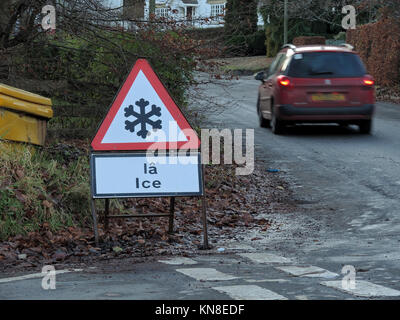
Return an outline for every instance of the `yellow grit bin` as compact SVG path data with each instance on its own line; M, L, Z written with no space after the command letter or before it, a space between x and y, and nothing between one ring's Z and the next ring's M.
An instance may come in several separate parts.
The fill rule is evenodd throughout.
M53 117L52 103L51 99L6 85L0 83L0 140L5 140L19 142L23 142L42 146L45 144L47 121Z

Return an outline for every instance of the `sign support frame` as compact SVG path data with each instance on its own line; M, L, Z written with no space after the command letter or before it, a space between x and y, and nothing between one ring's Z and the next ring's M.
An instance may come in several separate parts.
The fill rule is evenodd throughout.
M110 215L110 199L120 199L118 198L104 198L105 202L104 219L104 230L106 234L109 229L109 219L123 219L136 218L140 219L149 218L153 218L168 217L169 219L168 233L173 235L174 231L175 205L177 197L186 197L184 196L170 196L170 206L169 213L134 214L130 215ZM210 249L208 238L207 211L207 204L205 188L204 172L205 168L204 164L199 163L201 172L202 190L203 192L201 196L196 196L201 199L201 217L203 229L203 244L199 248L202 250L206 250ZM93 188L91 188L91 208L95 242L96 246L99 246L100 240L100 235L98 225L98 215L95 200L101 200L101 198L95 198L93 194ZM146 199L141 197L131 197L137 199ZM95 154L100 152L92 152L91 155ZM138 152L131 152L132 155ZM123 199L129 199L128 197Z

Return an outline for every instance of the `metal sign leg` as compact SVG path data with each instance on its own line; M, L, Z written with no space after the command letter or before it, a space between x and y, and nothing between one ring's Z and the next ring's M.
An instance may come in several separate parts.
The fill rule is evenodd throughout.
M205 193L202 197L202 211L203 229L203 245L202 249L205 250L206 250L210 249L208 239L207 217L206 210L206 198Z
M108 231L109 229L109 215L110 201L109 199L105 199L105 213L104 217L105 225L105 231Z
M175 201L175 197L171 197L170 202L170 208L169 225L169 229L168 233L170 234L174 233L174 217Z
M207 218L207 212L206 193L204 177L205 167L203 163L202 167L203 187L202 206L202 211L203 231L203 244L202 248L203 250L207 250L210 249L208 238Z
M95 203L95 201L92 197L91 202L91 207L93 222L94 227L94 231L95 243L97 247L99 243L99 237L98 226L96 210Z

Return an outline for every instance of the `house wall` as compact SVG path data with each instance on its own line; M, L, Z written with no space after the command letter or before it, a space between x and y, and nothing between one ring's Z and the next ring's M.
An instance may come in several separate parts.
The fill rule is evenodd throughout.
M197 0L198 4L197 6L193 6L195 9L194 26L207 28L210 27L217 27L223 25L223 18L221 17L218 19L211 20L207 22L199 20L206 18L210 18L212 14L212 5L226 4L227 0ZM157 11L162 8L171 8L169 14L177 20L186 20L186 14L185 7L192 6L192 5L185 4L180 0L156 0L156 9ZM114 8L122 6L125 0L103 0L108 7ZM144 17L146 21L149 17L149 0L145 0ZM261 15L259 13L259 20L258 24L263 27L263 20ZM175 15L172 11L176 12Z
M218 20L206 22L199 20L211 17L212 4L225 4L227 0L198 0L198 5L195 6L193 5L183 3L181 0L156 0L156 8L166 8L170 7L172 11L176 11L176 15L170 12L171 16L178 20L185 20L186 16L185 8L190 6L194 8L195 12L194 19L194 26L199 27L214 27L221 26L221 22L223 25L223 17ZM149 14L149 0L146 0L145 17L148 18Z

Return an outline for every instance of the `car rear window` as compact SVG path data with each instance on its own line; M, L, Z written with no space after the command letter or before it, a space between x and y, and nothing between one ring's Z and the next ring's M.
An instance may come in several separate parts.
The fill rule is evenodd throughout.
M298 53L293 56L288 69L287 75L292 77L303 78L301 77L311 78L317 78L324 77L322 78L353 77L360 77L366 75L366 70L359 56L353 53L339 52L307 52L305 53Z

